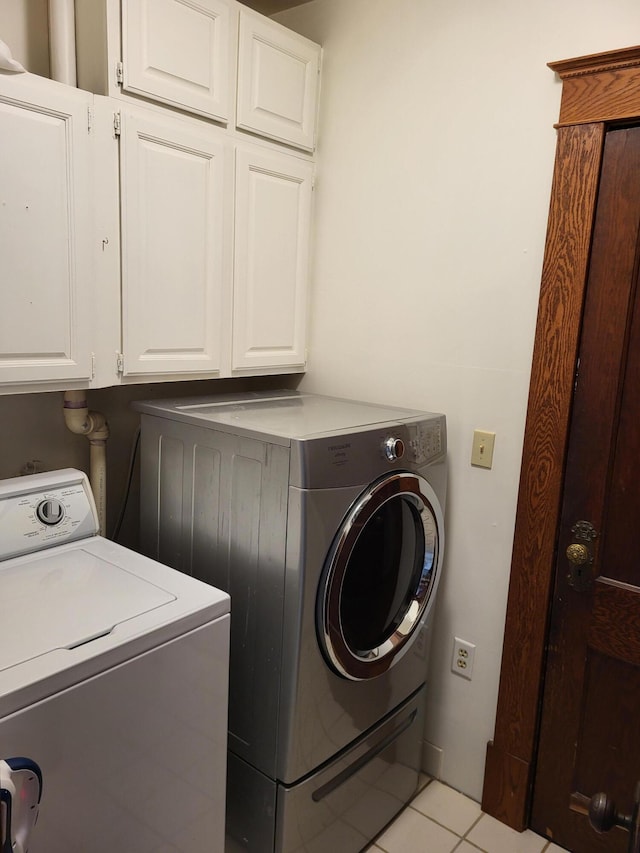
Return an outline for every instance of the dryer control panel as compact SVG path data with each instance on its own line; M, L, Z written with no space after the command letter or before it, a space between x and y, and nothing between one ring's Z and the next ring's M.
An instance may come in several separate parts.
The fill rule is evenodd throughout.
M409 443L412 453L412 462L419 465L425 464L438 458L443 453L443 422L436 417L430 420L407 425L410 438Z
M444 415L433 414L407 422L384 425L370 425L355 431L345 431L329 435L315 436L306 440L291 440L290 485L303 489L322 488L338 488L346 486L362 486L387 473L394 468L419 469L445 460L446 454L446 421Z
M32 475L0 481L0 560L6 559L97 534L98 528L97 514L88 479L84 473L73 469Z

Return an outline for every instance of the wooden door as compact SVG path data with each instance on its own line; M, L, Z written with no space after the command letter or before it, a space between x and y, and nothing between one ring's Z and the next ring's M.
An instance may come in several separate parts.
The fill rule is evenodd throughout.
M306 331L313 164L300 158L246 145L236 151L236 173L233 324L233 369L257 372L270 368L303 367L306 360Z
M231 209L229 178L225 173L226 147L212 132L205 133L195 121L163 117L140 110L122 109L121 114L121 184L123 347L125 375L201 374L216 375L221 368L222 298L226 278L225 217Z
M606 791L623 811L632 813L635 784L640 778L640 738L638 734L638 709L640 705L640 563L635 536L640 532L640 303L638 288L640 217L640 127L610 130L606 138L587 288L578 375L573 406L559 537L537 767L535 777L531 827L576 853L623 853L628 847L628 834L617 829L603 836L593 831L584 812L587 799L599 791ZM570 545L580 545L574 556L588 561L573 569L566 552Z

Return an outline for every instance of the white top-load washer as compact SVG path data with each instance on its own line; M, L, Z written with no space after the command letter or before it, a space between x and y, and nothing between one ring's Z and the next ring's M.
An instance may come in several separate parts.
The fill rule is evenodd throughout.
M205 853L224 850L224 836L230 601L227 594L98 536L97 516L88 480L81 471L65 470L0 481L0 811L3 835L0 849L23 853L144 853L154 851Z

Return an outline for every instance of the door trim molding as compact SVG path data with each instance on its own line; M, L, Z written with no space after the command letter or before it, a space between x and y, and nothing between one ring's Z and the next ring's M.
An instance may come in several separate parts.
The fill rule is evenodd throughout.
M563 87L547 234L546 238L521 469L495 731L487 749L482 806L484 811L521 832L528 826L544 673L549 610L554 577L554 558L561 503L570 414L601 162L607 122L640 117L640 46L548 64L562 79Z

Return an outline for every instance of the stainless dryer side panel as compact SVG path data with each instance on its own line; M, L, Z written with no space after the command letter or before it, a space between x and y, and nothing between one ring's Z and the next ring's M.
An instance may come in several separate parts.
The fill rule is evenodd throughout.
M275 776L281 661L289 460L288 447L153 416L143 415L141 451L141 526L143 551L153 558L228 592L231 596L231 639L229 717L229 748L263 772Z

